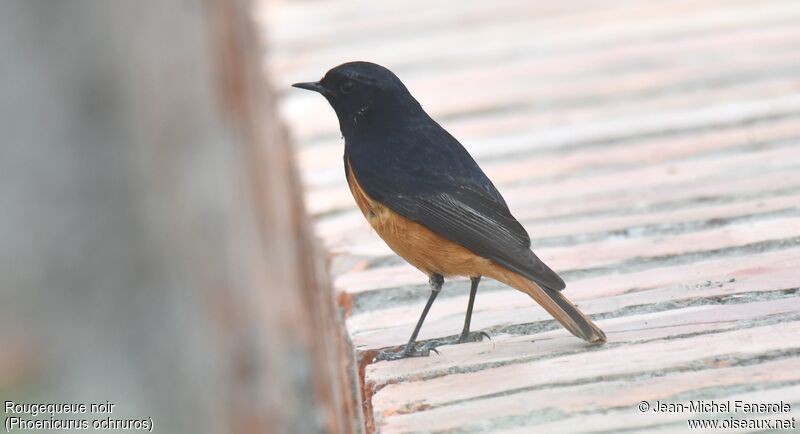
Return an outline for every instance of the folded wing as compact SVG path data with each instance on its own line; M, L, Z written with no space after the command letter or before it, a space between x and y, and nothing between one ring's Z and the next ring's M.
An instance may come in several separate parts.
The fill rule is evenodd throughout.
M565 285L562 279L530 250L530 239L524 228L511 214L501 195L463 147L443 129L416 135L427 143L413 145L413 153L394 152L390 161L382 161L382 153L374 152L372 156L369 149L360 149L345 156L367 194L399 214L419 223L434 232L551 290L562 290ZM396 144L396 151L402 151L403 144Z

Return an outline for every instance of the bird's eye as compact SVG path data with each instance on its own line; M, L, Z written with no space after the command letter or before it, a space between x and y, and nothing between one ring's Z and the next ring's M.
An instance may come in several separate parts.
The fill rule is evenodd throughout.
M341 85L340 89L343 94L348 94L352 92L354 85L355 84L351 81L347 81Z

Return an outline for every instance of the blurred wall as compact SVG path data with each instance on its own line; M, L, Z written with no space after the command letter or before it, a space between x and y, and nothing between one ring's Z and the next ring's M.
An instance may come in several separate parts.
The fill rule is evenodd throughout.
M21 0L0 3L0 192L0 399L21 402L115 402L114 418L153 418L156 433L352 432L358 424L343 355L347 353L321 266L310 243L289 151L259 70L259 54L249 27L247 2L217 2L140 0L129 2L86 1L52 2Z

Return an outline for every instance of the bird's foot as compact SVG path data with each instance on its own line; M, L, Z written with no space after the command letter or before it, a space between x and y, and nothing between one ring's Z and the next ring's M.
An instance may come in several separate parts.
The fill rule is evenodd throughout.
M483 340L484 337L491 341L491 337L487 333L483 331L475 331L477 332L466 333L462 333L459 338L457 342L458 343L478 342Z
M414 345L412 346L406 345L403 350L397 351L384 350L377 354L374 359L374 362L398 360L411 357L425 357L429 356L431 351L439 354L435 348L430 348L425 345L419 348Z
M490 336L486 332L478 331L477 332L463 333L461 335L448 338L436 339L427 342L423 347L424 349L433 350L440 346L482 341L484 337L491 340Z

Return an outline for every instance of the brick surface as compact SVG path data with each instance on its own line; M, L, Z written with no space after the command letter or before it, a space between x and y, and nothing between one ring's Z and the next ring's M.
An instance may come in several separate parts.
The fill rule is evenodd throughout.
M564 2L420 0L371 2L348 1L268 2L257 9L257 19L267 24L268 69L285 96L281 110L287 120L306 189L306 202L331 261L331 269L361 372L366 431L387 433L686 432L691 414L639 413L639 401L740 400L793 403L795 418L800 407L800 87L800 3L790 0L668 0L663 2L574 0ZM335 116L321 97L286 88L292 82L316 79L332 66L356 58L382 63L397 73L434 118L455 135L489 174L529 233L537 253L565 277L568 295L607 332L609 341L603 346L588 346L564 331L525 295L486 279L478 292L472 325L491 334L491 341L441 347L439 356L370 364L375 351L405 344L428 294L426 278L391 252L369 227L355 207L345 182L341 160L342 144ZM468 280L452 279L435 303L419 336L421 340L459 333L468 297Z

